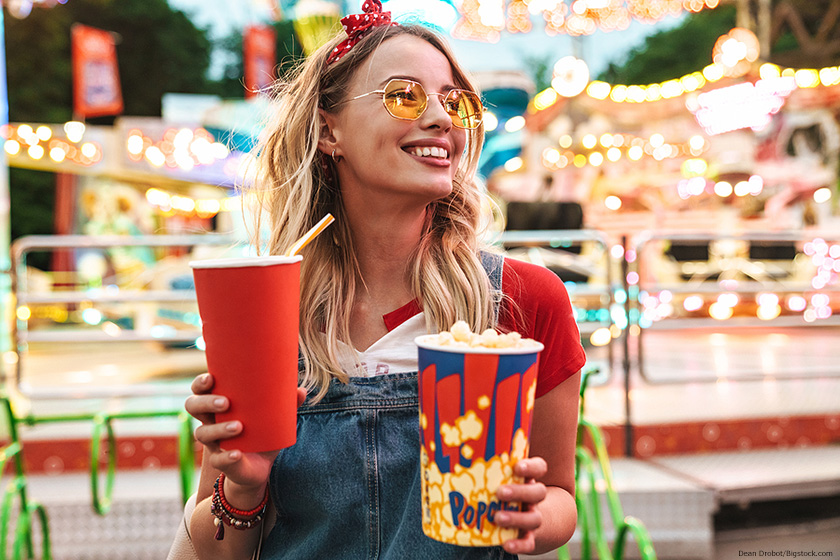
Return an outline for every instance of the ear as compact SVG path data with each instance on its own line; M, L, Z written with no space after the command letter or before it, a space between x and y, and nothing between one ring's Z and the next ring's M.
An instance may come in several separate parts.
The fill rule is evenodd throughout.
M319 109L319 129L318 150L327 155L332 155L334 151L338 149L338 140L336 132L336 119L335 115L329 113L322 109Z

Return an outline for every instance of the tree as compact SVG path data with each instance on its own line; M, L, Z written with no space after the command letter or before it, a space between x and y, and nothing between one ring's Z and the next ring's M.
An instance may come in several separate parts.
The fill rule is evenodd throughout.
M56 196L55 175L47 172L16 168L11 168L9 172L10 186L10 208L11 236L12 240L28 235L40 235L54 233L54 214L53 210ZM43 269L48 269L51 255L46 252L33 252L27 259L27 264Z
M224 68L222 78L215 82L211 86L214 93L226 98L244 98L244 87L243 78L244 72L243 53L243 36L241 32L235 32L220 40L216 45L218 49L224 53L227 62ZM298 64L304 58L304 52L295 32L292 21L284 20L274 24L277 40L276 58L277 62L276 75L283 76Z
M623 63L610 63L607 69L599 75L599 79L614 84L639 85L661 82L695 72L711 63L713 46L719 37L735 27L736 14L734 6L726 6L711 10L706 10L687 16L681 24L673 28L661 31L647 37L642 45L630 51Z
M205 30L196 28L183 13L172 10L164 0L74 0L67 4L48 9L35 9L27 19L4 18L7 44L7 76L9 87L9 113L11 122L65 122L72 118L72 77L70 31L74 22L112 31L118 35L117 53L126 114L137 116L160 116L162 94L166 92L205 93L212 89L206 77L210 59L211 45ZM10 173L11 239L30 234L48 234L53 232L54 176L47 173L18 169ZM90 120L102 124L113 122L113 116Z
M797 68L806 67L817 68L836 65L840 59L840 0L778 0L773 4L770 37L772 48L771 60L780 65Z
M528 72L536 85L536 91L542 91L550 87L553 75L553 66L556 57L554 53L547 53L542 56L525 56L524 59Z
M137 116L160 116L162 94L167 92L206 93L210 87L206 77L210 61L211 45L206 31L195 27L186 15L169 7L165 0L75 0L48 10L38 8L26 19L5 18L6 26L10 116L11 121L63 122L72 118L72 83L70 29L74 22L114 32L118 37L117 53L126 114Z
M117 53L126 114L134 116L160 116L163 93L205 93L209 88L207 77L212 46L205 30L197 28L184 13L171 9L165 0L74 0L68 4L74 22L112 31L118 35Z
M20 20L4 17L5 24L9 110L9 117L12 122L63 122L70 119L72 112L72 74L69 41L69 21L65 5L51 10L37 9L26 19Z
M621 83L629 85L654 83L676 78L703 68L711 62L712 50L717 39L736 26L737 14L736 7L731 5L687 15L681 25L649 36L641 46L631 51L623 62L612 63L598 78L613 84ZM770 41L770 61L785 67L798 68L818 68L835 65L840 61L840 0L774 0L771 10ZM753 0L747 3L748 9L744 12L751 28L760 19L756 13L757 3Z

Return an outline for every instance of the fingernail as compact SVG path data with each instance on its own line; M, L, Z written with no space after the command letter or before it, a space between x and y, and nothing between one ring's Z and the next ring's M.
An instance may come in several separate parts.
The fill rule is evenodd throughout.
M511 497L512 493L511 489L503 487L499 489L497 493L499 498L504 499Z
M226 430L232 432L237 431L238 427L238 423L234 421L235 422L230 422L226 424Z
M238 450L234 450L229 453L229 455L230 459L234 460L238 460L241 456L241 452Z
M223 397L219 397L219 398L214 399L213 404L218 408L219 408L223 407L225 403L225 399Z
M208 373L206 373L201 376L201 383L206 385L207 384L210 382L211 378L210 374Z
M496 522L497 521L501 523L505 523L509 521L510 519L510 515L506 513L502 512L500 512L495 515Z

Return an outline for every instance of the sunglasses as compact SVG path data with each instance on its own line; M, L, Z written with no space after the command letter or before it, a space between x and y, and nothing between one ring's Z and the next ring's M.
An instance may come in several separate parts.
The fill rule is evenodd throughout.
M477 129L482 121L484 109L479 96L474 92L468 90L458 89L449 90L446 94L440 93L427 93L421 84L410 80L398 79L392 79L385 85L384 89L372 91L343 101L346 102L372 95L381 95L385 108L392 117L402 120L415 120L421 117L427 108L429 97L435 95L440 96L444 110L448 113L454 126L464 129Z

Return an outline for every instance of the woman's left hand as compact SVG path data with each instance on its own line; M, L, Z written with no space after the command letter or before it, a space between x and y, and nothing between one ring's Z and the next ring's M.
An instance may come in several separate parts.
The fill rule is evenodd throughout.
M546 461L539 457L534 457L519 460L514 467L514 474L525 479L523 484L509 484L500 486L497 492L497 497L504 502L522 502L521 511L512 511L502 510L495 515L494 521L498 526L519 529L520 533L518 538L506 541L503 546L506 552L515 554L532 552L535 548L535 532L542 524L543 520L541 512L535 507L546 498L547 491L545 484L535 481L546 475L548 468Z

